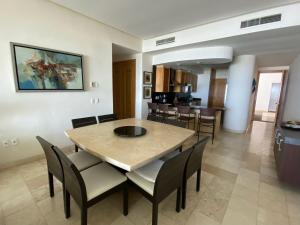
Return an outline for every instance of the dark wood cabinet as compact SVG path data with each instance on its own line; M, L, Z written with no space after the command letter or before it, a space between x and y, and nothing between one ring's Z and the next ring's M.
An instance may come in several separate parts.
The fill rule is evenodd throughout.
M279 180L286 183L300 187L300 131L293 131L281 128L277 128L276 131L274 146L274 155L276 163L276 167Z

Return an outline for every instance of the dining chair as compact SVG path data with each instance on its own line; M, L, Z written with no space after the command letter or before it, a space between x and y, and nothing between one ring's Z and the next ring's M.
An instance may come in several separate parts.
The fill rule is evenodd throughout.
M147 116L147 120L153 121L156 122L162 122L162 118L155 114L150 114Z
M158 107L157 103L154 103L148 102L148 115L156 115L157 113Z
M71 213L70 210L70 197L71 195L80 208L81 212L81 225L87 225L88 208L112 194L118 191L123 190L123 214L126 216L128 213L128 202L127 179L124 175L119 172L107 163L102 163L95 166L89 168L81 172L78 169L62 151L58 147L53 147L53 149L57 154L63 169L63 176L65 207L65 214L66 218L69 218Z
M53 176L54 176L61 182L63 182L63 174L61 166L59 160L56 155L52 148L54 145L50 143L38 135L36 138L39 142L40 143L45 154L47 163L48 175L49 187L50 197L54 197L54 191ZM79 171L82 171L89 168L102 162L101 160L94 156L84 151L79 152L68 155L68 158L75 164Z
M87 117L74 119L71 120L73 128L78 128L91 125L97 124L97 120L95 116L91 117ZM75 152L78 152L79 148L76 144L75 147Z
M192 111L190 107L189 106L185 106L179 105L177 107L177 119L180 121L186 122L187 124L188 129L189 127L190 121L193 121L194 127L195 130L196 126L196 113Z
M183 175L186 163L187 160L192 150L193 149L189 149L168 160L163 163L153 163L154 167L152 168L147 167L148 174L151 174L151 179L148 175L147 177L141 176L141 173L133 171L126 174L129 180L129 183L135 187L139 191L152 203L152 225L158 225L158 207L160 202L170 195L173 191L177 190L176 211L180 213L181 205L181 197L183 181ZM138 169L143 171L143 168Z
M201 191L200 190L201 171L202 165L202 159L204 150L209 138L210 137L205 136L192 147L193 149L187 161L184 173L183 180L182 200L182 208L185 209L186 205L187 182L187 181L193 174L197 172L196 189L197 192Z
M167 124L183 128L186 128L186 123L182 121L180 121L173 119L166 118L163 122Z
M99 123L109 122L112 121L117 120L117 115L115 114L106 114L108 115L104 115L98 116L98 119Z
M197 128L198 139L199 141L200 133L208 133L212 135L212 144L213 144L215 136L215 132L216 114L216 109L210 108L201 108L200 112L198 116L198 130ZM201 127L206 127L212 130L210 131L212 132L206 131L201 131Z
M171 117L176 117L176 112L177 111L170 109L168 104L158 104L158 115L159 115L164 119Z

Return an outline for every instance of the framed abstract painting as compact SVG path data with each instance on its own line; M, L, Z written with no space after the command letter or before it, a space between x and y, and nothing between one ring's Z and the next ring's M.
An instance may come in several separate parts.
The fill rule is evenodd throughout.
M83 56L81 55L38 47L15 43L11 43L12 54L15 80L16 91L84 91L83 66Z

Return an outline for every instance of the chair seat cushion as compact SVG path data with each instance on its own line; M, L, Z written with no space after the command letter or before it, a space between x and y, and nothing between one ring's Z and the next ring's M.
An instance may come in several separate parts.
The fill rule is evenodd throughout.
M73 153L69 155L68 154L68 158L72 161L79 171L85 170L86 169L97 164L101 163L102 161L98 158L92 155L85 151L78 151L80 152Z
M97 165L89 168L81 172L81 174L85 183L86 187L88 200L90 200L100 195L113 188L126 181L128 179L124 175L105 162L102 163Z
M134 172L138 175L142 177L148 181L149 181L154 183L156 179L158 173L160 169L164 162L165 161L160 160L156 160L142 167L135 170Z
M201 116L201 119L210 120L214 120L216 118L213 116Z
M128 178L130 180L141 188L149 194L153 196L154 188L154 184L156 184L145 179L139 175L135 172L134 171L132 172L126 173L126 175Z

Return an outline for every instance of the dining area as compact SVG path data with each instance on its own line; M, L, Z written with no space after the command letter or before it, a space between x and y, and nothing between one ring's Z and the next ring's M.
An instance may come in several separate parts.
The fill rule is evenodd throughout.
M178 214L185 209L189 202L186 197L189 190L187 186L189 178L195 175L197 180L194 191L199 192L201 176L202 158L205 147L209 139L207 136L200 135L194 143L185 150L182 146L187 140L195 136L195 130L186 129L182 121L165 118L161 121L153 120L150 114L147 120L142 120L133 118L118 120L114 114L93 117L77 118L72 120L73 129L65 130L65 134L74 144L74 151L70 154L66 154L63 150L39 136L36 137L44 151L47 163L49 190L49 194L52 199L55 195L54 179L58 180L62 186L63 194L62 198L64 215L67 220L73 216L71 202L80 208L80 225L89 225L88 216L89 208L97 204L115 193L120 193L122 196L120 204L122 213L125 217L131 213L130 194L132 189L138 192L152 204L152 225L159 225L159 204L175 192L176 199L173 203L174 209Z

